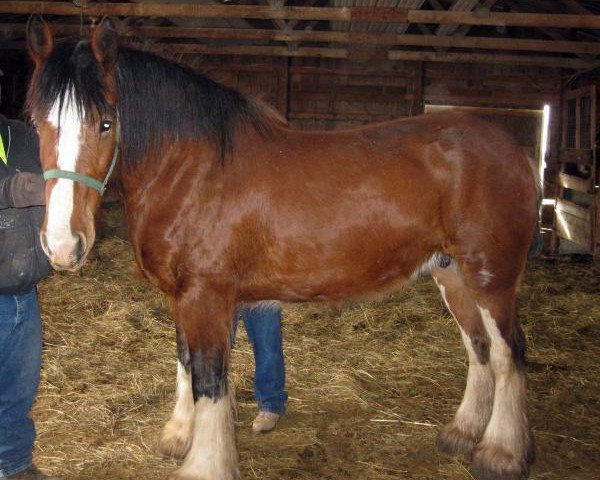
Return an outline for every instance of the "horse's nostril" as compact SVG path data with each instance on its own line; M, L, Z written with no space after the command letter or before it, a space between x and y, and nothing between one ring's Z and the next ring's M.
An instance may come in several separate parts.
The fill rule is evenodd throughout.
M81 259L85 253L86 249L86 241L85 237L82 232L77 232L77 242L75 246L74 252L77 260Z

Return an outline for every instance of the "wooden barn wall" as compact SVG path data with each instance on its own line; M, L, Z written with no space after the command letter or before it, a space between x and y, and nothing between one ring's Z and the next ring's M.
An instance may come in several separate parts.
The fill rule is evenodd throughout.
M445 104L474 106L492 108L542 109L545 104L558 105L561 81L560 70L544 68L530 68L500 65L462 64L428 63L425 70L424 79L424 98L426 103L441 105Z
M288 118L295 125L301 128L337 129L409 116L416 111L412 111L414 94L417 87L420 69L418 64L381 63L377 65L354 65L335 60L300 59L292 62L289 69L290 81Z
M350 124L362 124L419 113L419 103L497 108L543 109L544 104L558 106L561 84L561 71L557 69L496 65L401 62L354 63L346 60L294 58L290 60L277 58L252 59L247 57L203 57L200 67L222 80L228 78L231 85L253 93L261 92L265 97L274 96L274 86L279 85L279 96L287 95L288 119L300 128L318 126L329 129L341 128ZM244 82L235 83L236 70L245 76L243 72L250 72L257 77L250 81L251 91ZM286 92L279 79L290 83Z
M560 144L560 92L565 74L560 69L498 65L401 62L378 61L374 63L332 59L294 59L234 57L203 57L201 67L211 75L233 86L269 101L297 127L303 129L338 129L418 114L424 110L424 106L445 105L483 108L488 117L493 119L515 134L522 145L533 153L540 151L533 138L538 139L542 116L531 111L542 110L547 103L551 108L550 138L548 147L545 191L548 197L554 195ZM508 114L507 109L528 110L523 114Z
M217 56L213 57L202 56L198 62L188 59L184 59L189 63L208 75L213 79L231 87L239 89L243 92L268 103L282 114L287 117L288 91L288 62L287 58L271 57L265 57L257 61L249 57L229 57Z
M596 189L584 193L580 191L565 190L564 198L580 206L573 208L571 213L576 213L570 217L580 226L582 231L587 233L582 237L586 239L582 243L589 241L586 237L588 231L591 236L592 245L590 250L596 256L600 256L600 190ZM570 77L564 85L563 93L596 85L596 117L591 121L592 135L592 157L591 174L596 186L600 180L600 106L600 67L579 75ZM563 209L560 213L563 217L570 214ZM572 228L573 232L578 232L580 228ZM580 207L591 205L590 209ZM566 118L567 111L561 118ZM562 109L566 109L564 103Z

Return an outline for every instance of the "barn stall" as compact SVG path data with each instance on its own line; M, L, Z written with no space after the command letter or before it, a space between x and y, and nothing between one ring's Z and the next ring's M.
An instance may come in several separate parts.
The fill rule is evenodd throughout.
M19 116L29 67L24 50L24 25L30 13L43 13L60 35L79 35L106 14L114 19L125 42L158 52L272 104L299 129L338 129L449 108L470 109L504 126L538 162L544 181L543 233L546 252L530 262L520 295L520 315L529 345L529 409L538 446L531 479L595 479L600 465L598 383L600 296L597 257L600 243L596 163L599 8L593 1L428 1L363 2L214 3L132 2L1 2L0 9L2 113ZM253 355L241 329L233 354L232 376L237 396L237 437L243 478L471 479L467 463L438 454L433 447L436 433L452 416L462 397L467 362L458 332L431 279L423 279L408 288L372 302L338 305L285 305L284 340L287 372L288 412L274 432L256 437L249 432L256 408L252 392ZM164 300L139 277L121 224L119 203L106 204L102 236L89 263L79 274L54 274L40 285L45 342L42 388L33 414L39 427L36 460L40 466L69 479L164 478L177 464L154 453L157 436L173 405L176 339Z

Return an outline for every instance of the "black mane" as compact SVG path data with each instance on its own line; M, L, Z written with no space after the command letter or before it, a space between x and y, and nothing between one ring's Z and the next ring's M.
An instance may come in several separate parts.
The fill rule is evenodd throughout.
M55 48L30 86L27 101L27 109L30 114L37 113L48 113L57 100L64 102L67 91L72 90L78 111L80 115L95 106L101 114L111 110L105 98L105 87L99 67L91 51L89 41L85 40L66 39L57 43Z
M144 154L152 156L160 155L164 148L180 140L206 138L210 140L218 150L221 161L233 150L233 134L240 125L251 125L262 134L267 133L275 122L286 122L268 107L189 69L147 52L120 47L116 67L118 96L117 109L121 124L121 146L122 156L127 165L139 162ZM57 100L64 101L65 93L71 90L80 114L94 106L100 113L110 112L111 108L105 96L106 89L100 68L93 54L88 40L67 39L57 43L52 53L43 66L30 90L28 98L28 109L47 112Z

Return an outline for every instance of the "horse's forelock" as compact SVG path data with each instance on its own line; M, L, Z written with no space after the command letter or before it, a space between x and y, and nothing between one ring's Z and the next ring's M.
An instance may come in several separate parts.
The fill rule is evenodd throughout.
M65 39L57 44L45 63L43 63L33 77L28 96L27 107L29 114L33 115L46 116L56 104L61 111L67 101L71 100L79 116L83 118L92 112L102 113L111 110L107 97L106 86L102 72L92 52L89 41L85 40Z

